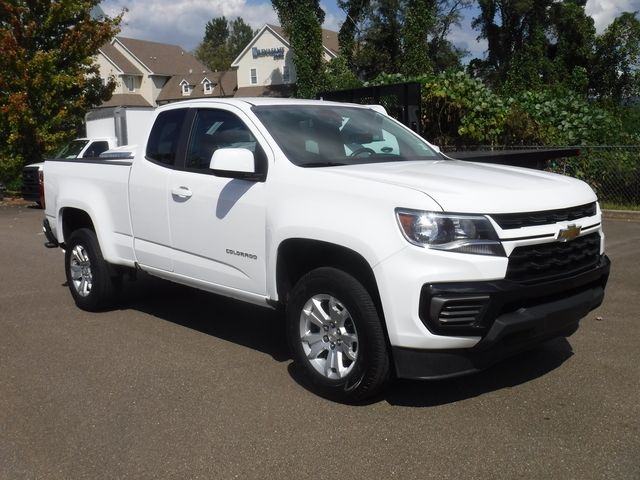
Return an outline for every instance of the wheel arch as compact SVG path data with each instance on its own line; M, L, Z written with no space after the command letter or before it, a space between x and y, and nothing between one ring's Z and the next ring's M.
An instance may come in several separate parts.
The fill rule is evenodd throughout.
M87 228L93 231L97 234L93 221L89 214L84 210L72 207L65 207L60 210L59 214L59 218L61 218L61 225L62 229L63 243L67 241L73 232L81 228Z
M318 240L301 238L293 238L282 241L277 250L276 275L276 286L279 302L286 305L291 290L302 276L316 268L323 267L333 267L348 273L362 283L369 293L374 301L381 319L384 319L379 291L373 270L368 261L359 253L347 247L332 243Z

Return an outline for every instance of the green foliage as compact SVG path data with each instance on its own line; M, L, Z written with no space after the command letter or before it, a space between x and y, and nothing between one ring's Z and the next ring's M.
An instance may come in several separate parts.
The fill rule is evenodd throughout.
M587 70L593 63L595 35L595 28L593 18L585 14L584 6L586 2L573 0L553 3L549 11L549 19L551 35L556 40L547 44L547 56L553 62L554 82L559 82L568 77L573 77L569 86L577 92L586 94L588 81ZM576 75L584 74L584 78L577 82Z
M252 28L239 17L230 22L223 16L212 19L205 25L205 36L194 52L194 56L213 71L225 71L230 69L233 61L252 39L255 34Z
M281 25L289 39L289 42L294 53L294 60L297 78L296 87L296 96L302 98L315 98L316 94L321 90L325 82L324 75L322 36L321 24L324 20L324 11L320 8L319 0L273 0L272 3L277 12Z
M410 77L385 74L378 77L373 84L389 84L407 81L419 81L422 86L422 130L426 138L440 145L573 145L634 143L638 138L638 134L630 135L623 127L620 113L609 109L598 103L590 101L568 89L524 90L512 96L494 92L481 81L463 72L451 72ZM633 119L640 123L640 114L631 107L627 107L629 122Z
M555 172L572 176L586 181L595 191L601 201L618 204L618 208L627 209L633 206L638 210L640 203L640 191L638 187L640 180L640 159L638 155L637 147L611 146L599 147L581 147L579 156L552 163L550 170Z
M626 12L617 17L603 34L596 41L596 62L591 80L591 86L594 93L602 98L609 98L618 104L623 99L640 95L640 20L632 13Z
M606 109L596 103L588 101L581 96L569 90L545 90L543 91L524 91L518 94L514 99L519 108L536 121L544 125L549 133L548 142L553 144L566 145L611 144L626 143L623 135L620 119L613 115Z
M374 78L384 71L401 72L403 60L403 23L404 11L406 6L404 0L374 0L363 22L361 30L361 37L358 42L358 48L354 55L354 60L356 71L366 79Z
M115 82L103 84L93 57L100 47L117 33L121 16L114 18L92 18L90 12L98 4L98 0L80 0L73 2L52 2L45 0L29 1L16 0L0 3L0 123L3 141L0 145L0 181L8 183L14 179L24 164L39 161L75 134L87 110L110 98Z
M431 63L429 57L427 33L433 26L435 22L434 7L432 0L408 0L407 5L403 28L403 49L404 53L401 66L401 71L408 75L415 75L429 73L432 69Z
M455 47L447 38L452 26L460 23L461 11L473 4L472 0L339 0L339 6L348 13L339 33L341 52L347 63L361 78L368 81L385 72L399 72L409 75L417 75L459 67L465 52Z
M514 93L524 89L546 88L552 85L562 85L578 88L581 93L586 94L586 83L579 75L590 70L593 63L593 47L595 39L595 29L593 19L585 14L585 2L580 0L565 0L560 2L551 0L479 0L480 15L474 19L473 25L488 42L487 57L483 60L475 59L470 65L472 71L495 87Z
M348 67L346 59L342 56L338 56L326 64L323 77L324 81L321 90L326 91L341 90L361 87L362 83L349 67Z
M507 108L503 101L493 93L480 81L472 78L462 72L449 72L426 79L423 85L422 104L423 126L424 132L439 143L446 144L458 143L469 144L496 144L499 140L501 130L508 112Z

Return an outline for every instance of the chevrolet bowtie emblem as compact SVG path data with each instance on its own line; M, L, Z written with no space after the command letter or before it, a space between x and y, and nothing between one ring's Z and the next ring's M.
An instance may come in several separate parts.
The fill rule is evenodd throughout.
M563 229L560 229L558 233L557 238L560 242L564 242L571 241L578 237L581 231L582 227L572 224Z

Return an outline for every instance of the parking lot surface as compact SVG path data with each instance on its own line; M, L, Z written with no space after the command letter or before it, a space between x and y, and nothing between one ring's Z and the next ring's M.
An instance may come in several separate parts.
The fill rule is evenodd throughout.
M118 309L93 315L76 308L65 284L62 251L43 248L42 210L6 203L0 206L0 479L188 478L371 479L394 478L481 479L640 479L640 459L640 222L606 220L607 252L614 263L604 305L584 319L578 332L568 339L555 340L476 375L437 382L395 381L380 398L360 407L335 404L311 394L299 384L284 341L282 319L274 312L146 277L128 286Z

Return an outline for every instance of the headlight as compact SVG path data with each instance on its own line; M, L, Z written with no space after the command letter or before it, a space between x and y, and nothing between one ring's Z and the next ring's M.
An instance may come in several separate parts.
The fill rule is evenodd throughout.
M409 242L417 246L441 250L453 251L462 253L501 256L505 256L504 250L490 221L485 216L458 215L397 208L396 215L402 233Z

